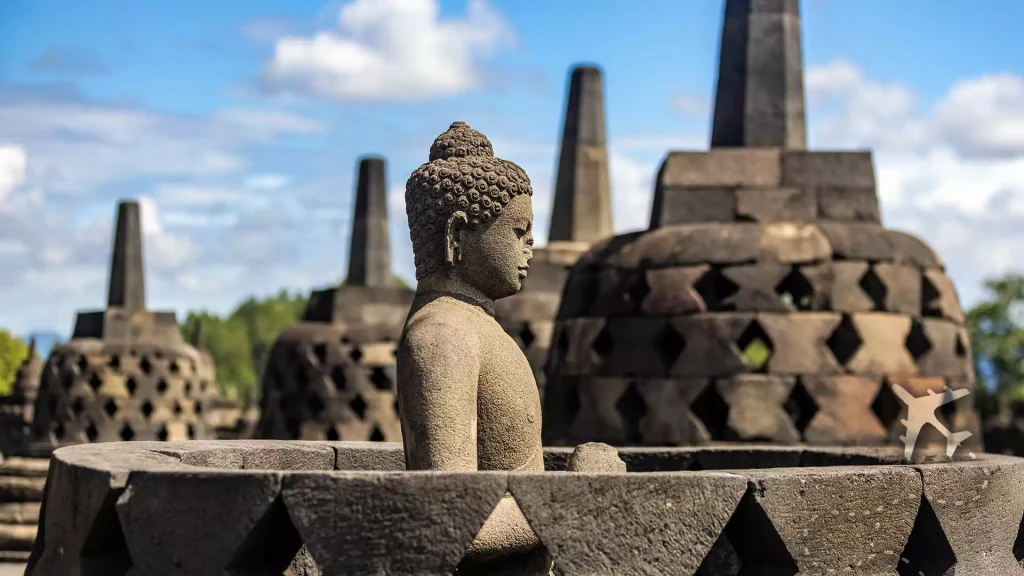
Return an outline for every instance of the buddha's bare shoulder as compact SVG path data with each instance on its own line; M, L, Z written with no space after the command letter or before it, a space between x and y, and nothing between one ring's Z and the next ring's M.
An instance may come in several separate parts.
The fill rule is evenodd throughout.
M441 296L428 301L415 308L407 320L403 337L403 344L415 348L428 347L432 348L445 347L455 347L468 351L478 349L481 331L481 324L492 319L477 307L454 298Z

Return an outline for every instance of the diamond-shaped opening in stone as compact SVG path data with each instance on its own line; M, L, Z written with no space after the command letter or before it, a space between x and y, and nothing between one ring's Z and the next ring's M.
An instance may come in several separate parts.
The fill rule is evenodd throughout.
M108 361L108 367L112 370L119 370L120 366L120 356L116 354L112 354Z
M330 373L330 378L333 383L336 390L341 391L346 390L347 378L345 372L342 366L335 366Z
M714 381L710 381L690 405L690 411L703 425L711 439L717 441L724 440L727 434L728 426L729 406L718 391Z
M96 373L92 373L89 378L88 381L89 386L91 387L93 391L98 391L102 384L102 380L100 376Z
M104 405L104 410L108 416L112 417L118 412L118 408L117 404L113 398L107 400L107 401Z
M90 442L95 442L99 435L99 432L97 428L94 423L90 422L86 428L85 431L87 437Z
M285 428L289 437L293 439L298 439L301 434L301 421L296 418L287 418L285 421Z
M163 441L167 441L169 434L166 426L164 424L159 430L157 434L158 440Z
M863 341L856 328L850 315L844 315L840 323L827 340L826 343L832 353L840 364L845 365L856 353L862 345Z
M378 366L373 368L371 371L370 380L374 385L376 389L384 391L392 391L395 387L392 378L388 375L387 370L383 367Z
M606 325L601 331L595 339L592 345L592 349L602 358L607 358L612 352L614 345L614 341Z
M1024 519L1022 519L1019 525L1018 532L1012 547L1012 552L1014 557L1021 566L1024 567Z
M195 439L196 435L195 434L195 429L193 425L189 423L186 427L186 434L189 440L194 439Z
M134 395L138 387L137 380L133 377L129 377L126 381L126 387L130 395Z
M965 340L965 332L960 332L957 336L955 346L955 353L957 357L961 358L965 358L967 355L967 344Z
M70 390L73 386L75 382L75 374L72 372L66 372L62 374L61 383L65 390Z
M84 576L88 575L97 576L101 575L124 576L131 567L132 562L120 520L116 511L116 503L124 489L114 489L109 491L104 498L82 545L79 558L79 573Z
M204 410L204 406L202 402L201 401L197 401L194 406L194 410L197 416L201 416L203 414Z
M916 361L923 357L932 349L933 345L925 333L921 322L915 321L912 325L911 329L905 341L906 348L913 358Z
M748 488L723 531L735 553L741 567L740 575L793 576L799 573L797 565L768 516L757 502L752 488Z
M370 435L369 436L369 441L379 442L383 442L385 439L385 437L381 430L376 426L374 426Z
M802 435L807 428L819 409L817 404L802 382L798 380L784 405L785 410L789 415L797 429Z
M940 300L940 294L935 286L926 275L922 275L921 282L921 293L922 315L932 317L942 317L942 308L936 305Z
M356 363L360 362L363 355L362 350L358 347L354 347L349 355L352 361Z
M88 360L84 355L80 355L77 360L77 366L79 370L83 372L88 369Z
M773 352L771 340L758 322L754 320L749 323L737 341L737 345L742 354L745 363L752 371L763 372L767 370L768 362Z
M320 574L320 569L303 543L301 536L292 522L282 498L278 496L253 527L233 555L226 568L228 576L247 576L279 574Z
M126 422L122 427L119 434L123 441L130 441L134 439L135 433L132 427Z
M139 364L141 371L145 374L150 374L152 370L153 366L148 357L144 355Z
M323 365L327 363L328 352L327 343L318 343L313 346L313 352L316 359L319 365Z
M157 381L156 390L161 394L165 394L169 387L169 385L163 378Z
M461 559L454 573L458 576L483 576L499 574L560 574L554 564L551 555L534 532L534 536L540 544L536 547L527 551L495 558L491 555L479 558L471 558L466 555ZM488 523L515 515L520 517L516 523L523 526L530 526L513 495L506 495L496 506L483 525L474 540L485 530L494 530Z
M708 311L724 311L736 309L734 305L724 302L739 291L739 286L723 274L720 267L712 267L694 283L693 287L702 298Z
M364 418L367 405L364 399L361 396L357 395L349 402L350 409L356 414L359 419L363 419Z
M948 427L952 426L955 420L958 409L957 404L963 399L958 399L944 404L939 407L939 413L943 421ZM942 392L937 392L938 394L942 394Z
M524 349L529 348L536 338L531 328L530 327L529 323L524 323L518 333L518 337L522 343Z
M173 410L174 414L179 415L183 412L183 409L180 403L176 400L175 400L173 404Z
M737 576L741 574L742 562L723 531L718 537L705 557L694 576Z
M332 426L327 428L326 433L326 439L330 441L336 441L340 439L340 436L337 430Z
M640 427L640 423L647 412L647 406L637 389L635 383L631 383L622 394L617 401L615 405L616 409L619 414L621 419L626 440L631 443L635 443L641 441Z
M934 511L927 499L922 497L918 512L910 536L897 564L897 571L900 576L939 575L951 574L957 560Z
M568 334L566 330L560 330L556 339L556 345L555 349L557 352L557 357L559 360L564 359L568 352L570 343Z
M317 419L324 409L325 405L322 399L317 394L311 394L307 402L307 406L312 417Z
M80 397L75 397L71 405L72 412L76 417L81 416L85 409L85 405L84 400Z
M625 293L626 298L631 306L631 310L638 311L642 308L644 301L650 293L651 289L648 282L645 270L639 270L633 277Z
M150 417L154 410L153 404L148 400L143 402L141 407L141 411L146 418Z
M184 392L186 395L190 395L192 390L192 385L193 387L192 381L188 380L187 379L184 383Z
M860 287L873 303L873 309L877 311L885 311L886 305L887 288L874 270L874 266L870 266L861 278L859 282Z
M672 323L667 322L654 338L653 344L662 360L666 372L672 368L686 347L686 342L676 329Z
M800 310L809 310L813 305L814 288L804 275L800 271L798 267L794 267L788 275L775 286L775 291L783 302L795 309Z
M168 369L171 374L176 374L180 373L180 366L177 360L171 360L168 366Z
M54 435L57 440L61 440L65 438L66 431L62 423L57 423L54 427L53 432L54 430Z
M875 397L871 406L872 411L886 430L890 430L899 418L903 410L903 405L893 391L889 381L883 381Z

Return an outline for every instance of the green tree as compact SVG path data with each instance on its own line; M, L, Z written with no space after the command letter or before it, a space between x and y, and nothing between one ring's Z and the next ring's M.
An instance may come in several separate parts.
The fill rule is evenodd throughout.
M0 328L0 394L9 394L13 386L17 370L27 357L28 353L28 348L24 341L14 336L8 331Z
M1024 400L1024 276L1012 274L1001 278L990 279L985 282L988 298L970 309L966 315L966 323L970 333L976 361L979 382L985 386L978 386L978 403L985 417L995 411L1005 413L1010 403Z
M395 287L405 289L412 289L412 287L402 278L394 274L393 279L393 283Z

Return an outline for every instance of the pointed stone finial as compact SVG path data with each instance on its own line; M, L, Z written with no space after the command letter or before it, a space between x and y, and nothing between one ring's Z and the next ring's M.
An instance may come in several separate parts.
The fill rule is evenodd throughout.
M599 68L591 66L578 66L573 69L571 74L549 237L549 242L564 241L593 242L613 234L604 113L602 75Z
M352 230L347 284L375 287L392 287L392 276L387 215L387 203L385 179L385 160L379 157L363 157L359 164L355 209Z
M807 149L802 62L799 0L726 0L720 51L720 58L711 147L780 147L788 149Z
M190 343L195 349L199 350L203 349L204 344L203 337L203 323L201 317L196 317L193 324L193 329Z
M145 296L141 225L139 203L134 201L123 201L119 203L110 275L108 298L108 307L121 307L129 309L145 309Z
M29 341L28 348L27 360L31 360L37 356L37 344L35 336L31 336Z

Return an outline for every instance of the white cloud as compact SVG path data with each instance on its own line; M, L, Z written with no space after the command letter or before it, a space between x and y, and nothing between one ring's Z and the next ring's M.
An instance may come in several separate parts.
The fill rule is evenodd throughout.
M377 101L404 101L464 93L479 85L481 60L512 38L510 28L485 0L470 0L467 16L460 19L441 19L438 0L356 0L339 9L336 30L320 32L310 37L286 36L275 41L274 54L265 67L263 77L270 85L340 100Z
M690 93L680 93L670 103L670 109L674 111L687 115L705 117L711 112L711 101L707 96Z
M244 185L249 188L265 190L274 190L282 188L288 185L291 180L287 175L269 173L271 174L255 174L248 176L245 180Z
M9 144L2 144L0 148L0 209L4 206L7 200L18 187L24 182L26 169L26 153L20 146Z

